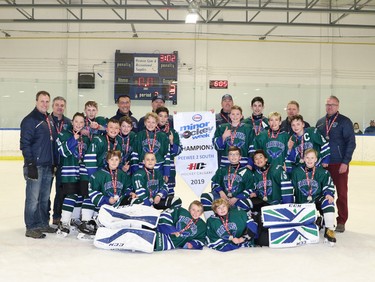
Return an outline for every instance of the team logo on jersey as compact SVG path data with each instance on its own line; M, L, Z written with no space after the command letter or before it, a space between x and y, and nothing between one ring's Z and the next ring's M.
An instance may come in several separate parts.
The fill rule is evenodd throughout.
M281 143L283 142L275 141L271 141L266 143L267 153L272 159L275 159L281 156L285 150L285 144Z

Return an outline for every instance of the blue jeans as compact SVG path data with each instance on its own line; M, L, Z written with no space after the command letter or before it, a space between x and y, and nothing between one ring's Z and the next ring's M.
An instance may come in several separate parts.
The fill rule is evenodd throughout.
M38 180L33 180L27 179L27 167L24 168L24 173L26 181L26 196L25 203L24 218L26 226L26 229L33 229L48 226L49 224L49 201L51 189L52 173L51 166L38 166Z

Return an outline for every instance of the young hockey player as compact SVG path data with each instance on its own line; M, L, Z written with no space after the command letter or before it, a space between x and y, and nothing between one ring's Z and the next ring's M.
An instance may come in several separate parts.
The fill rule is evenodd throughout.
M240 168L241 150L237 147L231 146L228 151L228 156L230 164L225 167L218 169L212 178L211 187L211 193L204 193L201 195L201 199L204 209L205 218L208 219L213 213L211 207L214 200L222 198L228 201L231 207L237 208L248 211L252 208L252 203L249 197L250 191L253 187L253 177L251 171L244 167Z
M172 196L168 196L168 188L159 170L155 168L156 164L156 158L154 153L147 152L144 156L143 164L143 168L134 173L132 177L133 188L134 188L138 198L135 202L137 204L142 204L148 206L153 206L157 209L166 209L171 207L175 208L181 206L181 202L180 198Z
M212 205L212 209L216 214L207 219L207 247L223 252L234 250L243 247L250 247L254 246L254 240L257 236L257 224L252 219L248 217L247 213L243 210L231 209L229 202L221 198L214 201Z
M181 145L178 133L172 128L170 127L169 122L169 110L163 106L156 109L155 113L159 116L159 122L156 130L166 133L169 140L170 154L170 175L168 179L168 195L173 196L175 192L174 190L175 186L176 171L175 167L174 158L179 155L182 151L182 145Z
M169 250L178 248L189 249L202 249L205 243L206 231L206 224L200 217L203 212L203 206L199 201L195 200L189 206L188 210L181 207L167 210L161 213L157 230L155 245L155 251Z
M85 121L85 126L82 130L82 134L90 138L90 141L94 135L104 135L106 130L107 119L103 117L99 116L97 116L98 110L98 104L94 101L89 101L87 102L86 102L84 111L86 116Z
M267 118L263 116L264 105L264 101L262 97L254 97L251 102L252 115L244 120L244 123L246 123L250 125L253 131L251 143L255 137L259 135L259 133L265 130L269 127Z
M121 151L112 150L107 152L106 159L107 165L94 173L90 178L89 191L89 195L91 202L94 206L94 210L90 207L84 206L82 213L82 225L78 227L84 234L95 235L95 225L92 219L95 210L99 210L100 207L105 204L116 207L120 205L128 205L132 203L133 199L137 198L137 196L133 191L131 187L131 180L130 176L123 172L119 167L121 160Z
M160 131L157 131L157 126L159 119L157 113L150 113L145 114L144 123L146 128L142 131L138 132L135 140L135 146L134 150L132 154L132 169L131 167L133 173L139 169L143 168L143 160L146 153L151 153L155 154L156 162L155 169L160 171L164 177L164 181L168 182L168 178L170 174L170 142L166 134Z
M250 126L241 122L241 120L243 117L242 112L242 108L238 106L232 106L230 114L231 123L226 123L219 126L216 130L214 135L213 142L215 148L218 152L220 162L219 166L222 167L229 165L228 154L228 150L230 146L235 146L241 149L241 158L240 162L241 166L246 166L248 162L248 157L250 145L251 145L252 133Z
M334 227L335 212L334 201L335 190L332 179L329 172L323 168L316 165L318 158L318 154L314 149L310 148L305 151L304 156L304 164L295 168L292 172L292 181L295 188L295 203L315 203L317 210L323 214L325 228L325 232L324 236L328 242L334 244L336 241Z
M279 165L284 166L285 161L288 151L288 147L289 135L285 132L281 132L280 128L281 122L281 115L276 112L271 112L269 115L269 129L260 133L254 140L254 144L251 149L251 153L259 149L261 149L265 151L269 162L275 165ZM249 163L252 168L253 166L251 159Z
M302 115L296 115L291 118L291 126L293 134L289 140L288 145L289 153L287 157L287 172L290 173L294 167L299 166L304 163L304 154L306 150L312 148L318 152L318 160L316 164L317 166L322 165L323 167L327 167L329 163L330 159L330 149L329 144L318 130L319 129L313 127L305 128L305 124Z
M58 228L57 234L62 237L65 237L69 234L71 222L75 225L80 224L80 214L83 198L88 196L88 189L87 180L87 172L83 160L86 151L89 145L90 141L88 137L81 134L81 131L84 126L84 115L81 113L76 113L73 117L72 124L72 128L62 131L59 135L56 141L61 158L62 170L61 168L62 188L62 194L66 196L63 201L62 210L62 216Z
M253 156L254 165L258 168L253 171L254 180L254 188L251 192L250 196L253 203L253 211L260 212L262 206L279 204L284 203L293 203L293 186L288 176L281 166L269 163L266 153L262 150L256 150Z
M131 155L134 149L135 139L136 135L132 130L133 123L132 119L128 116L124 116L119 120L120 128L120 133L119 135L122 139L121 148L122 146L122 159L121 164L123 164L122 169L123 171L128 173L130 174L131 159Z
M122 138L118 135L120 130L120 126L118 121L111 118L108 122L106 130L107 134L103 135L94 136L85 156L84 160L86 165L89 177L99 169L106 165L105 159L108 152L112 150L117 150L121 151L122 147Z

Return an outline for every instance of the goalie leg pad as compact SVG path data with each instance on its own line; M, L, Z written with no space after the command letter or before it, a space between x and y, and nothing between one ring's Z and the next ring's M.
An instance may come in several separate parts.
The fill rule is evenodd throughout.
M156 232L151 230L136 228L131 228L111 229L103 227L100 227L97 231L94 241L94 245L99 248L110 250L124 250L137 251L149 253L152 253L154 249L154 245L156 236Z
M302 226L294 226L278 228L275 227L269 228L268 233L269 231L269 248L281 248L294 247L309 244L315 243L319 243L319 229L313 222L313 224Z
M160 215L160 212L151 207L140 205L124 206L116 208L109 205L103 205L100 209L98 217L98 220L102 226L103 225L108 228L113 229L117 229L125 227L134 227L141 228L142 225L152 229L157 227Z
M314 202L310 204L285 204L268 206L262 207L262 221L264 227L273 227L292 226L296 226L309 225L315 222L317 217L317 213Z

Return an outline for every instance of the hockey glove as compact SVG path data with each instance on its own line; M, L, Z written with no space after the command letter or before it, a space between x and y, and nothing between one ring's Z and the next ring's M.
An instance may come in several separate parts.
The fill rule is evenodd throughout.
M38 171L37 166L33 163L32 162L27 164L27 178L33 180L37 180L38 178Z

